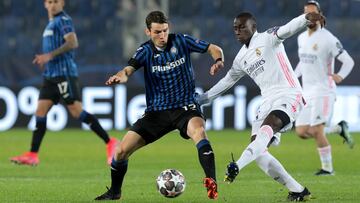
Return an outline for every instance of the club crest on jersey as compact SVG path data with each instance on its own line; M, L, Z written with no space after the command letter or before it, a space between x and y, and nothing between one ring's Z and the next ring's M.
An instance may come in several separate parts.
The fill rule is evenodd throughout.
M260 57L261 56L261 52L259 48L256 48L255 52L257 57Z
M318 45L316 44L314 44L312 48L313 48L314 51L317 51L318 49Z
M177 54L178 51L176 47L172 47L170 50L171 53L173 54Z

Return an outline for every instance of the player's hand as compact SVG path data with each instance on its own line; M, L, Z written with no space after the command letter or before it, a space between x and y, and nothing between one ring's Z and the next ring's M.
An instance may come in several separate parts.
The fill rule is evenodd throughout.
M311 13L307 13L305 17L309 22L310 20L310 24L312 25L316 25L319 20L321 27L324 27L325 25L325 18L322 14L313 12L309 12Z
M53 58L51 54L49 53L45 54L35 55L35 57L32 62L34 64L39 65L40 68L43 69L45 64L49 62Z
M106 85L110 85L122 83L126 83L128 81L128 77L125 73L124 71L121 71L119 72L115 75L111 76L105 83Z
M340 75L337 74L333 74L332 77L334 80L336 84L337 84L341 83L343 79Z
M214 64L212 66L210 70L210 75L215 75L220 69L224 67L224 62L219 60L220 61L218 61Z

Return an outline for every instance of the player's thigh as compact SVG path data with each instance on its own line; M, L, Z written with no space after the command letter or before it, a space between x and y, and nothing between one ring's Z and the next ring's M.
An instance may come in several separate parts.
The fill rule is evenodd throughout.
M52 100L46 99L40 99L42 100L38 100L37 108L36 111L35 115L41 117L45 117L53 105L54 104Z
M45 79L44 78L43 83L40 89L38 106L39 112L39 114L43 114L44 110L46 111L47 107L50 104L48 103L56 104L59 102L60 98L59 92L57 87L55 79Z
M118 159L124 159L128 158L131 154L142 147L146 145L146 143L144 139L137 133L133 131L128 131L121 141L121 142L118 143L116 149L116 155Z

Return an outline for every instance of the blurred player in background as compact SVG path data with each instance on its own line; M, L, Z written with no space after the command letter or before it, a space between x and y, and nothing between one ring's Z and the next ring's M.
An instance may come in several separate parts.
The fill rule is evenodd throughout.
M287 187L289 191L288 200L293 201L303 201L309 198L310 194L309 190L298 183L284 168L279 161L268 152L268 148L272 141L276 141L275 133L282 132L291 129L292 125L305 103L302 94L301 86L294 72L288 59L282 42L296 33L305 28L308 23L315 22L322 18L320 14L312 13L304 14L295 18L285 25L280 27L274 27L262 33L258 33L255 18L252 14L246 12L238 15L234 21L234 32L237 38L243 45L234 60L231 68L225 77L209 90L203 94L199 96L198 101L202 104L208 103L229 89L241 78L247 74L251 77L260 89L262 97L262 102L259 108L255 119L252 124L251 142L246 148L239 159L230 163L227 167L225 179L229 183L233 182L240 170L251 162L255 160L259 167L268 175L278 182Z
M36 113L36 127L33 133L30 151L18 156L11 158L10 161L18 164L31 165L35 165L39 164L39 159L38 154L41 143L46 131L46 118L47 114L53 105L58 103L61 98L64 101L72 116L89 125L91 130L95 132L107 145L107 152L108 162L110 165L117 141L115 138L110 138L106 131L102 128L95 116L82 109L82 105L80 101L80 91L78 81L78 77L77 66L74 60L74 51L78 46L78 41L72 21L71 17L66 14L63 10L65 4L64 0L44 0L44 4L48 14L49 22L43 33L43 43L42 41L43 54L36 55L33 63L40 66L41 69L44 69L43 74L44 81L40 91Z
M354 61L343 48L339 40L326 29L321 27L320 22L317 23L309 24L307 30L299 35L298 40L298 52L300 60L295 71L298 77L302 76L302 83L304 95L307 104L300 114L296 122L296 132L300 137L305 139L310 138L314 138L317 145L322 167L315 175L334 175L332 161L331 146L325 134L325 124L329 126L335 102L336 83L340 83L351 71L354 65ZM328 132L338 133L352 149L354 142L348 130L348 126L346 121L342 121L337 125L328 127ZM304 7L304 13L314 12L321 13L319 2L313 1L308 1ZM334 74L334 59L336 58L343 63L338 74Z
M110 85L127 82L129 76L142 67L144 68L144 73L146 93L146 101L147 107L144 116L136 121L118 145L114 158L111 164L111 187L103 194L99 196L94 200L113 200L120 199L121 195L121 186L128 167L128 162L129 156L137 150L159 139L171 131L178 129L182 137L186 139L191 138L195 144L198 152L198 157L205 174L204 183L210 199L216 199L218 195L215 171L215 160L213 151L205 131L205 122L199 106L195 99L195 85L193 69L190 56L192 52L204 53L208 52L215 61L210 70L211 75L215 74L218 70L224 66L223 61L223 53L220 47L184 34L169 34L169 26L167 17L161 11L154 11L149 13L146 19L146 27L145 31L150 40L141 45L129 61L127 66L120 71L115 75L109 78L106 84Z

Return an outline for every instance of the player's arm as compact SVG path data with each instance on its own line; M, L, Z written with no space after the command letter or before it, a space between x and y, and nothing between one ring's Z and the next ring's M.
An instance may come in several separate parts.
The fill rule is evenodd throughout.
M281 41L292 36L300 31L306 27L306 25L315 23L315 25L318 21L322 24L320 25L323 26L325 21L324 22L325 17L320 14L316 13L306 13L308 14L303 14L293 19L289 22L286 24L282 26L277 28L273 28L272 30L268 30L268 32L273 32L274 35Z
M295 74L297 78L301 77L302 75L300 66L301 62L299 61L294 71Z
M32 64L36 64L42 67L48 62L54 58L73 49L75 49L79 46L78 44L78 40L75 32L71 32L64 35L64 38L65 42L63 45L49 53L41 54L37 55L36 54Z
M333 78L336 83L341 83L343 79L345 79L349 74L352 70L354 65L354 61L350 55L348 54L346 50L343 50L341 54L340 54L336 57L342 64L342 65L338 73L337 74L333 74Z
M105 83L106 85L110 85L122 83L126 83L128 81L128 77L132 75L136 70L134 67L130 66L127 66L121 70L117 73L109 78Z
M229 89L241 78L246 74L243 70L240 69L240 67L236 61L234 61L233 65L231 68L224 77L211 88L209 90L202 94L198 96L197 100L200 105L207 104L211 102L216 98L224 93Z
M211 56L214 60L215 61L213 65L211 66L210 73L212 75L216 74L218 71L220 69L224 67L224 56L223 51L219 46L212 44L210 44L207 51Z

